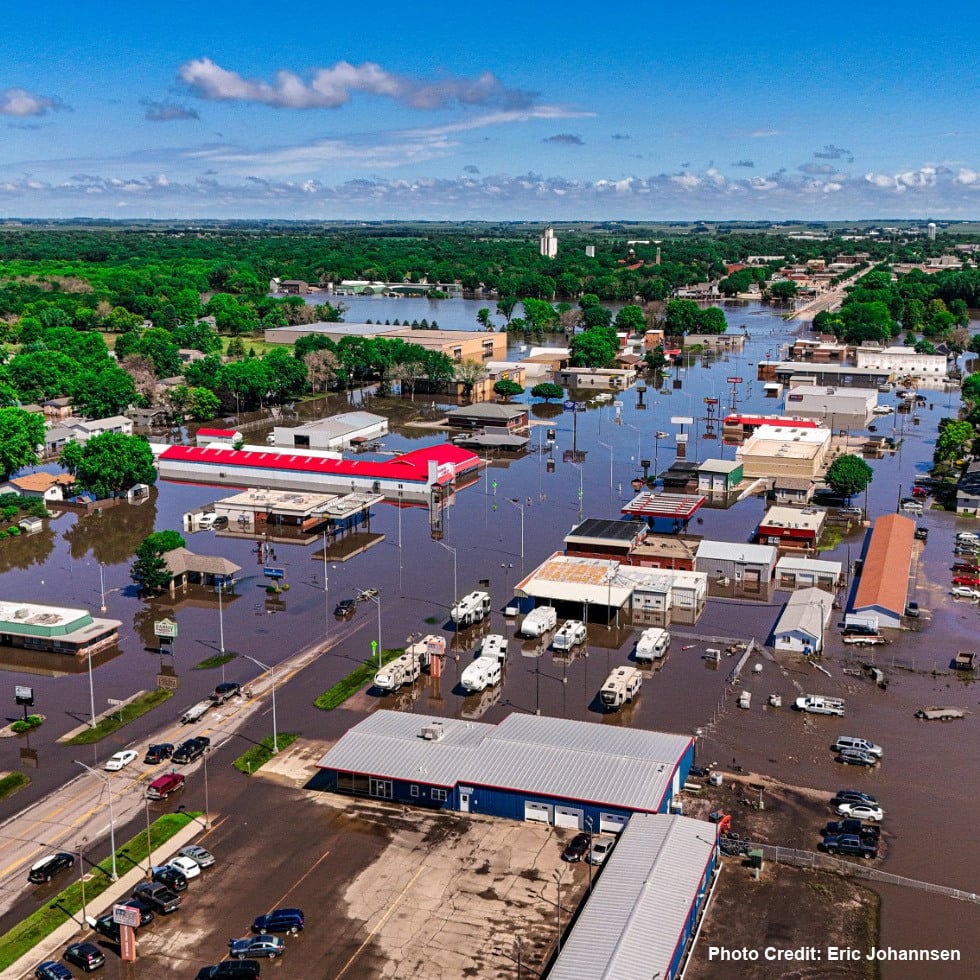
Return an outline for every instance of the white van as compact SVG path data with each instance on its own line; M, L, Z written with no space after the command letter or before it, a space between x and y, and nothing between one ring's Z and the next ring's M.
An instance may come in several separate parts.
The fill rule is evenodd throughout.
M839 736L832 746L832 751L839 753L846 750L854 750L867 752L879 758L883 757L883 747L863 738L848 736Z

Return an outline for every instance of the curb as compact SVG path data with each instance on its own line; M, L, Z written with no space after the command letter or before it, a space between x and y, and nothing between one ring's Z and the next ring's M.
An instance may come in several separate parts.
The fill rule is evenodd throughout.
M38 963L48 959L61 959L57 954L58 949L70 942L74 941L83 933L92 932L88 924L80 928L77 922L69 920L42 940L31 950L0 973L0 980L20 980L31 976ZM94 919L112 908L116 901L130 895L137 884L146 880L145 873L135 868L125 873L93 902L86 906L86 914ZM150 855L150 865L163 864L183 846L191 842L204 829L194 818L191 822ZM215 814L209 814L208 823L213 827Z

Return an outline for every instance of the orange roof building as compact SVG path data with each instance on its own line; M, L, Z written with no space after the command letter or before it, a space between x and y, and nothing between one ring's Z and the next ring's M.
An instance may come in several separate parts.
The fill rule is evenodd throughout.
M899 627L906 605L914 541L915 521L898 514L888 514L876 520L870 533L864 556L862 571L853 599L852 612L859 614L877 615L881 626Z

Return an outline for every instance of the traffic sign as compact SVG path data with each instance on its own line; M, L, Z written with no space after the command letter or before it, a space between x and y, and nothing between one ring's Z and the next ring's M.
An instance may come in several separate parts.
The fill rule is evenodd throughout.
M177 623L169 619L154 622L154 635L161 638L169 638L173 639L177 637L178 633L178 628Z
M273 579L284 579L284 568L264 567L263 572L265 577Z
M714 405L718 404L718 398L710 397L705 397L703 400L704 404L709 405Z
M107 698L107 704L114 706L119 706L125 703L123 699Z
M33 706L34 702L34 695L33 688L25 686L17 685L15 688L15 703L19 706Z
M743 383L743 377L729 377L725 380L730 384L739 384Z

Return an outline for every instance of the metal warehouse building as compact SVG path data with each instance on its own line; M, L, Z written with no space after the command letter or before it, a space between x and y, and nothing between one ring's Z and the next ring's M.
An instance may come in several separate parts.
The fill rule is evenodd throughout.
M633 813L664 813L683 785L693 761L693 740L686 736L614 727L585 722L514 713L497 725L379 710L348 731L316 765L328 775L328 787L338 792L455 811L542 822L583 831L587 824L595 831L620 831Z
M551 970L548 980L670 980L678 975L715 876L718 858L713 826L682 816L636 815L623 832Z

